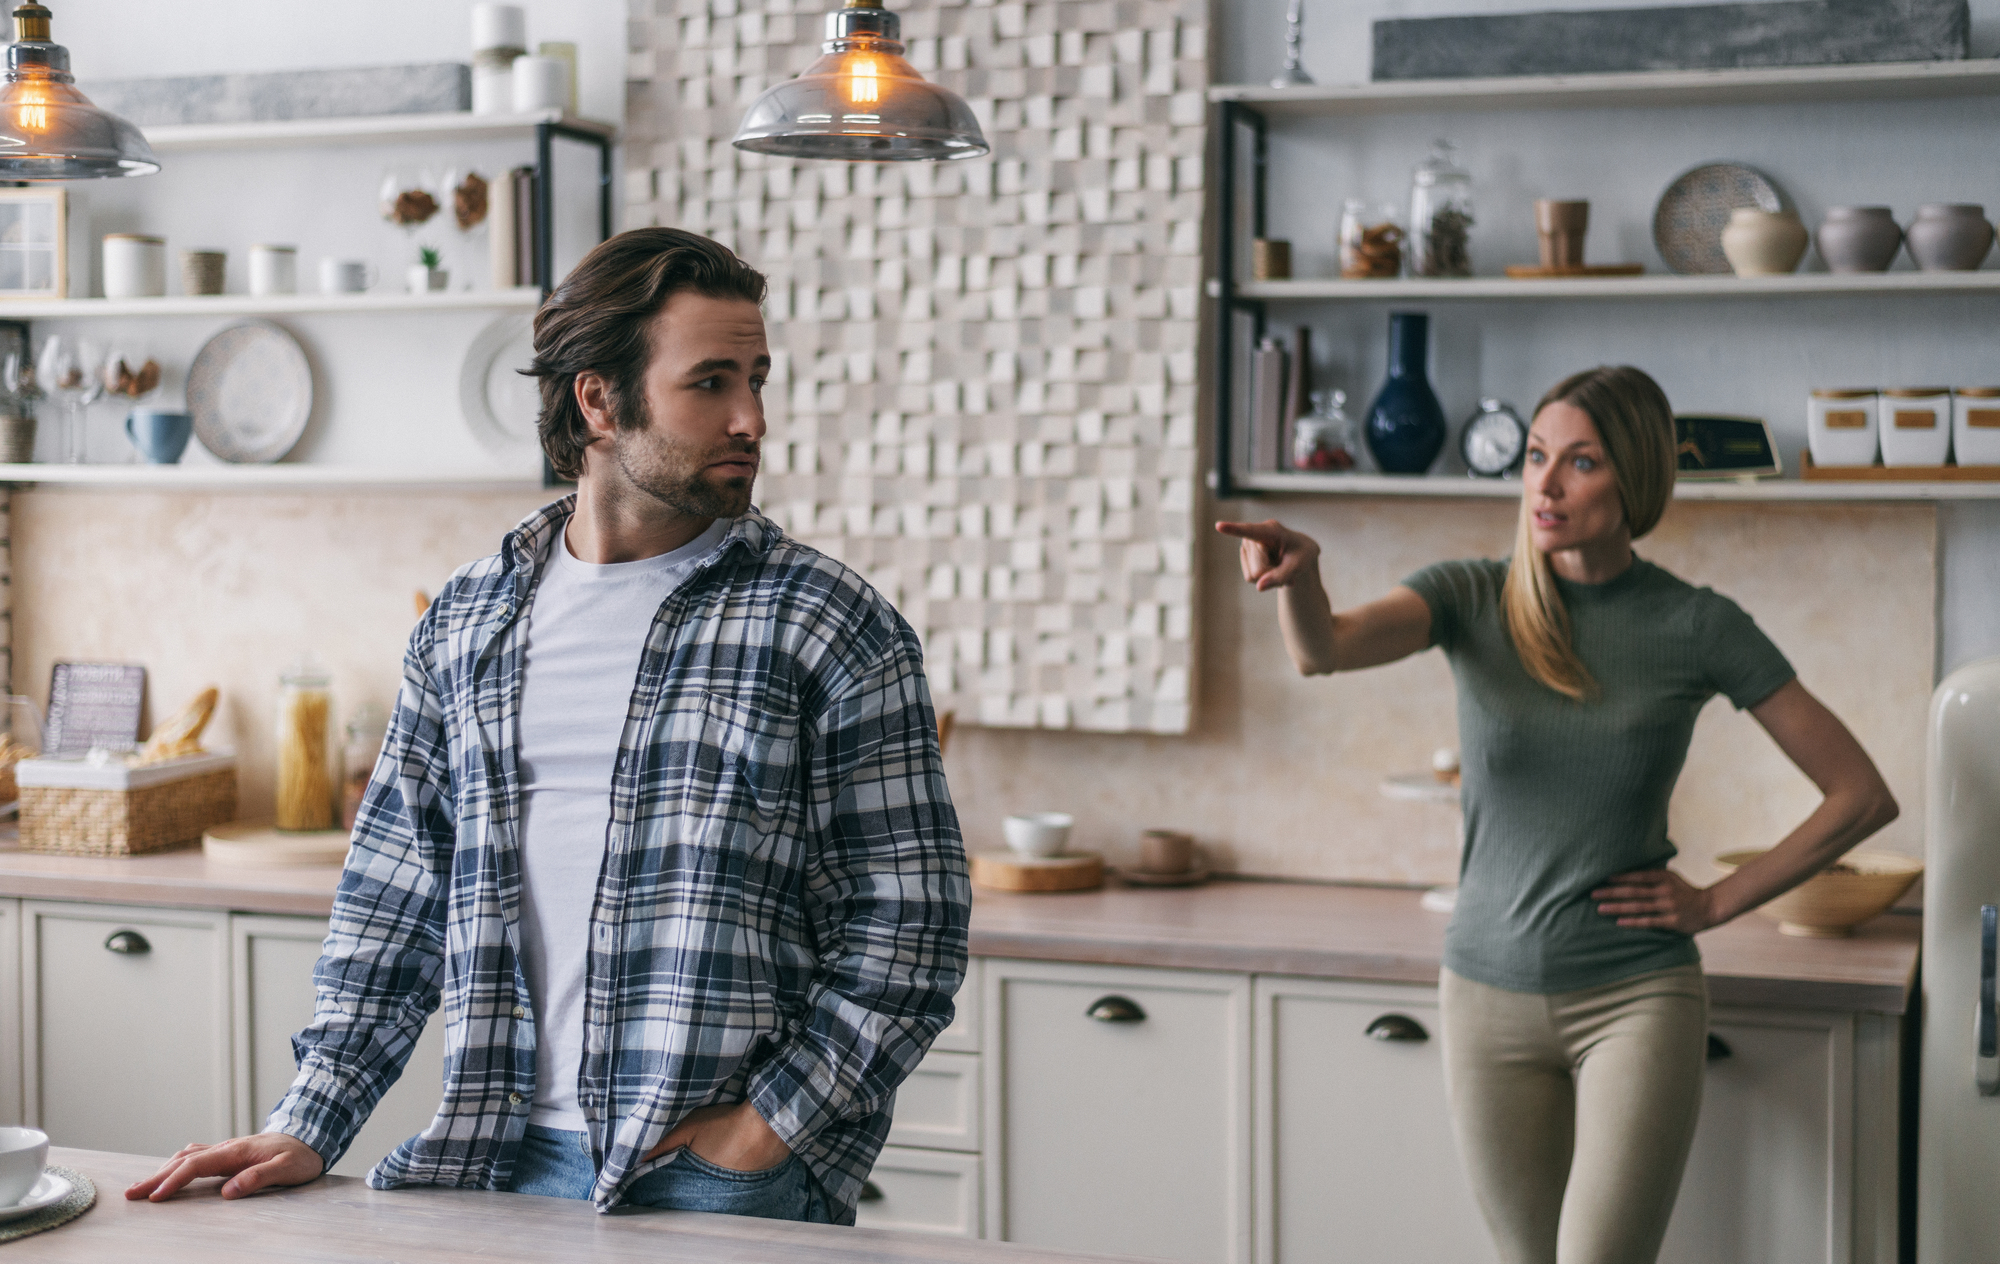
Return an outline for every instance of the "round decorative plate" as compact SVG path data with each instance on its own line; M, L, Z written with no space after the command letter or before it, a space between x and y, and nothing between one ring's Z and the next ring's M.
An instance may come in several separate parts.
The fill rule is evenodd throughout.
M288 454L304 432L312 410L313 386L311 367L299 342L284 329L268 321L251 320L223 329L202 346L189 370L186 391L195 434L206 449L221 460L236 463L271 463Z
M517 370L528 368L533 358L533 320L530 314L516 313L496 319L475 337L463 363L460 380L461 410L467 425L480 442L496 450L511 451L536 444L541 402L538 379L524 376Z
M1721 233L1734 209L1753 206L1773 213L1783 209L1782 197L1774 184L1759 171L1740 164L1721 163L1699 166L1681 174L1667 188L1656 205L1653 232L1656 247L1669 269L1678 274L1727 274L1733 270L1721 248Z

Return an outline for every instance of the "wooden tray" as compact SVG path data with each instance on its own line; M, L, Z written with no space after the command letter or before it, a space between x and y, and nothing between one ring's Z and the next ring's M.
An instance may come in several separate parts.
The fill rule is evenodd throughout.
M1043 858L1025 857L1009 851L988 851L971 856L971 878L976 884L996 890L1016 892L1057 892L1095 889L1103 885L1104 869L1101 856L1093 853L1075 853Z
M1818 467L1812 462L1809 452L1802 450L1800 456L1801 479L1814 481L1915 482L2000 481L2000 465L1962 466L1958 465L1886 467L1882 465L1842 467Z
M278 831L271 821L240 821L214 827L204 833L202 845L205 858L216 863L248 867L278 867L340 865L346 860L350 832L341 829L303 832Z
M1534 265L1510 265L1505 268L1505 275L1511 279L1611 278L1643 275L1644 264L1630 264L1588 265L1572 268L1545 268Z

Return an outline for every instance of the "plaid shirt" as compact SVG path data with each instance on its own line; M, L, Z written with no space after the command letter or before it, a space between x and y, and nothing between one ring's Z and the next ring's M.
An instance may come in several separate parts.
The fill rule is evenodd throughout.
M579 1100L601 1168L592 1201L609 1210L632 1180L665 1162L642 1157L694 1108L747 1099L811 1170L845 1222L887 1133L894 1092L951 1018L967 955L969 896L959 825L947 791L917 637L894 609L851 570L788 537L753 508L660 608L649 631L608 792L610 818L589 940ZM374 1188L424 1184L506 1189L535 1094L535 1025L520 955L518 714L526 614L543 560L574 506L564 499L523 521L495 554L458 571L414 631L389 735L360 812L316 976L315 1019L293 1039L299 1074L267 1123L336 1162L402 1068L427 1018L441 1003L447 1028L442 1103L432 1125L375 1165L367 1179Z

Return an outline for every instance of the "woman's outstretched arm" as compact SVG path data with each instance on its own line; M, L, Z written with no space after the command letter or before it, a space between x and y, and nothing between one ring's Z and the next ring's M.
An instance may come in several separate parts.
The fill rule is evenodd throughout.
M1708 888L1695 888L1667 869L1617 875L1592 894L1601 913L1616 917L1620 926L1676 928L1689 934L1731 920L1800 884L1896 818L1900 808L1869 756L1841 721L1795 679L1750 710L1752 715L1825 796L1817 809L1774 848Z
M1217 522L1217 531L1240 540L1239 556L1244 578L1261 592L1277 589L1281 627L1290 656L1301 674L1314 675L1382 665L1421 651L1429 645L1431 618L1429 606L1413 590L1399 586L1383 598L1335 615L1318 569L1320 548L1312 538L1269 520L1262 523Z

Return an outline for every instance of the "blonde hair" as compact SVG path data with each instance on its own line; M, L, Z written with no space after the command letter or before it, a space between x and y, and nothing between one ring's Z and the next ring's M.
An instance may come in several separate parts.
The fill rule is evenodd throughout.
M1612 472L1632 539L1641 538L1657 524L1671 500L1677 468L1676 435L1672 410L1661 388L1644 371L1627 366L1597 368L1574 374L1553 387L1536 405L1535 416L1553 403L1567 403L1582 410L1592 421ZM1545 554L1533 545L1529 497L1523 495L1516 540L1503 590L1503 605L1508 631L1525 671L1538 682L1575 700L1594 697L1598 687L1572 645L1570 619Z

